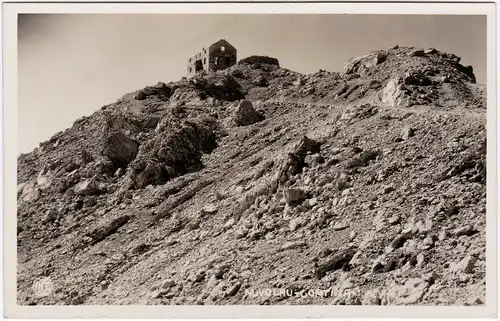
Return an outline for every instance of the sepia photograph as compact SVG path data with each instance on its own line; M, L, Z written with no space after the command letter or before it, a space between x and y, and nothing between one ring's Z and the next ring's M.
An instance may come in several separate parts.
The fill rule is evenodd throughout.
M264 13L72 12L19 12L16 16L16 105L6 107L16 111L14 145L8 151L16 162L12 172L17 189L11 192L14 212L11 230L18 247L5 241L4 246L11 248L15 304L20 308L30 306L170 306L187 306L191 309L238 305L242 312L263 306L336 308L349 307L419 307L476 308L478 315L496 311L496 235L496 208L494 203L496 159L491 157L491 131L497 120L488 117L495 88L491 84L495 71L487 52L495 49L488 41L489 10L478 9L478 13L411 13L302 12Z

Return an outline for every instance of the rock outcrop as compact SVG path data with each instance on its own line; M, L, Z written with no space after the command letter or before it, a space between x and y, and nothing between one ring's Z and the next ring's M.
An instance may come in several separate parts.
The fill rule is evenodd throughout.
M18 157L18 245L18 303L23 305L164 304L263 304L480 305L485 303L486 241L486 113L484 87L476 83L472 68L461 65L459 57L431 48L392 47L349 60L341 72L320 71L306 76L281 67L275 58L251 56L226 70L169 83L159 83L125 95L89 116L77 119L71 128L58 133L31 152ZM38 278L50 279L55 289L43 296L35 296L31 287ZM275 293L264 293L262 289L276 289Z
M116 168L126 168L135 158L137 156L139 145L137 141L129 138L124 134L120 132L116 132L106 137L104 141L102 153L103 155L108 157L113 163Z
M251 125L264 119L261 114L255 110L251 102L247 100L242 100L238 105L236 109L234 117L234 121L237 126L242 126Z

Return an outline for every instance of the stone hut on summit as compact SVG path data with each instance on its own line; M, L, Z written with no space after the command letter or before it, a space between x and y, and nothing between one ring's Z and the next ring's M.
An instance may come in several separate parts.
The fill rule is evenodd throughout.
M189 77L194 76L198 72L202 71L211 72L225 69L236 64L237 58L237 49L225 40L221 39L211 45L207 48L203 48L202 51L189 58L187 65L187 73Z

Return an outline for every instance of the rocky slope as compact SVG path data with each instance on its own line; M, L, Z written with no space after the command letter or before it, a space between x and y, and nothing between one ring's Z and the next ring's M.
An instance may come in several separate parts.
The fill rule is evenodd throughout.
M394 47L349 60L340 73L322 71L307 76L280 67L277 59L257 56L246 58L227 70L167 84L160 83L126 95L88 117L76 120L73 126L18 159L18 304L317 304L426 305L483 304L485 295L486 151L486 111L484 87L476 84L472 68L461 66L459 57L432 49ZM41 297L31 288L36 280L49 276L53 286L51 293Z

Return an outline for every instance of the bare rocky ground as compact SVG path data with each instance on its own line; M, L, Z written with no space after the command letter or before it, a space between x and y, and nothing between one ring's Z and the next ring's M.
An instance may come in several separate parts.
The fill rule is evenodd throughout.
M395 47L348 61L340 73L322 71L307 76L280 67L277 59L256 56L248 58L227 70L167 84L160 83L126 95L88 117L78 119L73 126L18 159L18 303L23 305L140 304L273 304L480 305L485 301L486 145L486 111L484 87L476 84L472 68L461 66L459 57L432 49ZM31 286L39 277L51 277L54 288L50 296L36 297Z

